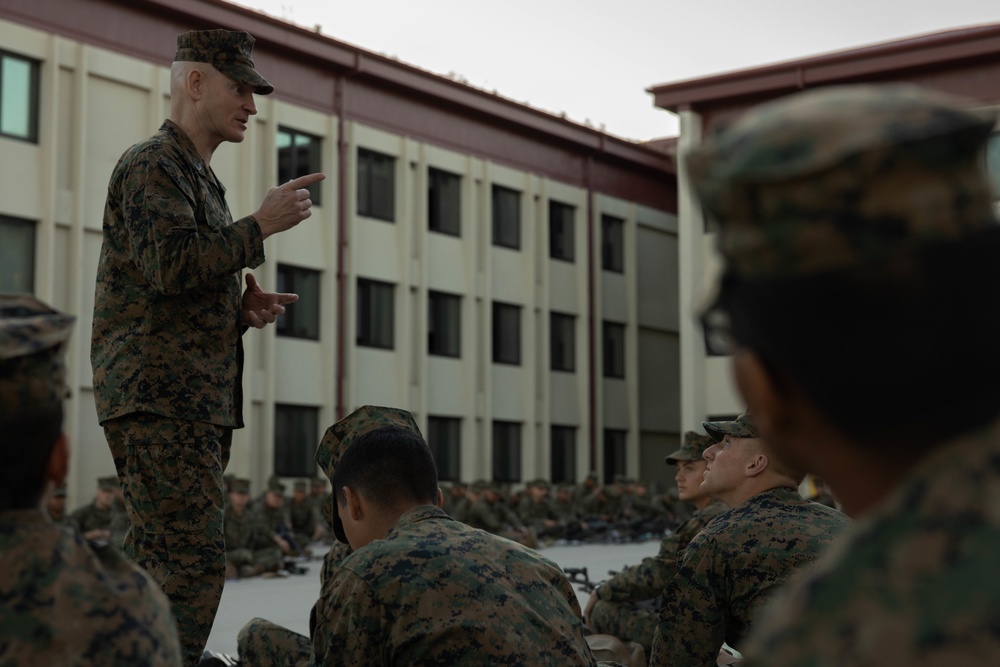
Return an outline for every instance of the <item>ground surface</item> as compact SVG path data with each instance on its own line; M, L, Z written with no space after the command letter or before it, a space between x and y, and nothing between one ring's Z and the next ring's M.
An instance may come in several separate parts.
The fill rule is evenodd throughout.
M227 581L219 610L208 644L209 650L235 655L237 634L242 626L253 617L262 617L308 636L309 612L318 595L321 561L309 562L307 574L274 579L255 578L243 580ZM555 546L540 549L541 553L564 568L587 567L591 579L596 582L607 577L608 570L619 570L625 565L639 562L644 557L655 555L659 546L659 540L638 543L620 544L594 544ZM582 609L589 595L579 590L578 595Z

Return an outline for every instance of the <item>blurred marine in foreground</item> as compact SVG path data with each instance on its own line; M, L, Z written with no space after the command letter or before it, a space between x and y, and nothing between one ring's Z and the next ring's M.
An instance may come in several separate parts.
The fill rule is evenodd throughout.
M1000 292L1000 231L993 212L994 194L984 167L984 149L996 119L970 111L966 103L906 84L828 88L795 95L754 109L709 140L687 163L705 212L719 223L718 245L726 267L703 317L709 340L731 352L736 381L764 437L789 460L826 480L846 512L859 520L807 577L800 578L759 617L744 655L750 665L975 665L1000 652L1000 579L995 574L1000 535L1000 384L1000 311L989 302Z

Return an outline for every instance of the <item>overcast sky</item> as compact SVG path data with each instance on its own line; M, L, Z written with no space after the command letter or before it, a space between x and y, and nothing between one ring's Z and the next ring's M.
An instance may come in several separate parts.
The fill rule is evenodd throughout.
M647 87L954 28L1000 21L1000 0L712 0L411 0L237 0L241 4L304 27L320 26L323 34L439 74L459 77L469 84L552 113L566 113L567 117L628 139L642 140L678 134L677 117L653 106Z

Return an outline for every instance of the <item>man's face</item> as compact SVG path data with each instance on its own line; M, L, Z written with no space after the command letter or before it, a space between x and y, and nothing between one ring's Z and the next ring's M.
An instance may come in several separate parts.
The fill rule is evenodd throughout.
M719 498L740 487L745 479L747 466L757 454L756 439L726 435L721 441L714 444L705 451L704 456L707 463L700 489L706 495Z
M701 489L707 464L705 459L691 461L678 461L675 477L678 489L678 498L683 501L692 502L705 496Z
M231 492L229 496L230 500L230 504L237 513L242 513L246 507L249 501L249 494L244 492Z
M543 487L539 486L533 486L528 488L528 492L533 502L537 503L544 499L547 494L547 490Z
M107 509L111 507L114 499L114 491L109 489L110 490L100 489L100 488L96 491L95 498L95 505L99 508L103 510Z
M302 490L297 489L293 491L293 497L295 502L299 504L305 501L306 496L306 492L303 488Z
M253 98L253 89L249 86L235 81L210 66L206 66L205 95L203 99L205 114L204 121L213 135L219 140L238 143L243 141L250 117L258 113Z
M267 505L272 508L279 508L283 506L284 498L281 494L274 492L269 490L266 494L265 499Z

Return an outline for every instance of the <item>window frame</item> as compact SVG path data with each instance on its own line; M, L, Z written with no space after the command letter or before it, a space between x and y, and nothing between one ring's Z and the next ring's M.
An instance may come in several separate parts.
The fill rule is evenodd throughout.
M0 246L0 257L2 261L0 268L0 292L34 293L37 267L36 256L38 245L38 230L37 223L31 220L0 214L0 239L4 239ZM10 267L17 267L17 262L23 260L27 265L22 267L26 281L19 283L14 280L15 272L9 272ZM12 246L13 242L12 237L18 236L20 231L26 231L29 239L26 245L31 247L22 247ZM9 274L11 278L9 284L6 278Z
M575 229L576 207L550 198L549 203L549 258L571 263L575 262Z
M279 125L276 132L277 158L277 176L279 184L308 174L322 172L322 137L284 126ZM296 141L300 138L308 139L304 169L299 163L299 150L289 150L292 163L284 173L282 165L282 151L297 148ZM322 203L321 196L321 181L307 186L312 204L319 207ZM282 149L278 136L285 133L290 137L291 145Z
M552 483L569 482L576 483L576 456L577 426L550 424L550 475ZM563 454L557 458L557 453Z
M277 276L276 291L299 294L299 300L286 306L285 313L278 316L275 325L277 336L307 340L319 340L321 333L321 307L322 271L313 269L280 263L277 266ZM302 286L302 280L315 279L314 296L310 294L310 288ZM301 325L304 329L309 329L309 324L314 324L314 333L299 330Z
M39 143L40 109L40 91L41 61L10 51L0 48L0 137L18 140L34 144ZM4 65L7 60L18 61L24 63L29 67L27 98L27 130L25 135L4 131L3 106L4 87L3 78Z
M428 415L427 441L432 453L438 473L438 479L442 481L461 481L461 428L462 418L433 415ZM449 441L444 449L447 450L442 453L442 440ZM448 437L441 438L442 433L449 433ZM450 442L450 435L454 435L454 443Z
M396 157L368 148L357 146L357 170L356 207L357 215L390 223L395 223ZM389 183L380 183L386 190L388 202L375 203L379 193L375 191L375 177L381 178L386 177ZM387 174L378 175L373 173L373 166L382 166L389 165Z
M602 242L601 246L602 270L618 273L624 273L625 227L625 220L608 214L602 214L601 219Z
M627 430L605 428L603 435L603 449L602 464L605 483L610 483L618 474L625 475L627 470Z
M520 251L521 245L521 203L522 191L493 183L491 187L491 201L492 245ZM509 197L513 197L516 205L504 207L504 200ZM506 213L512 211L513 220L505 220Z
M395 284L373 279L357 277L356 334L355 341L357 346L379 349L394 350L395 306ZM389 306L384 312L388 312L388 335L377 333L374 302L378 299L377 294L388 295Z
M462 176L436 167L428 167L428 230L455 237L461 237L462 217L461 203L462 197ZM454 200L451 202L449 195L450 191L442 186L446 184L454 184ZM452 211L454 215L447 215L445 211ZM452 216L454 220L449 221Z
M571 372L576 372L576 316L571 314L550 311L550 371ZM568 342L564 340L558 335L568 328L569 336ZM560 347L568 348L563 354L558 353ZM568 360L566 364L559 363Z
M521 316L522 306L498 301L492 301L492 363L520 366L521 362L522 333L522 320ZM513 354L509 354L512 350L504 349L511 346L504 344L503 330L507 329L505 317L501 316L504 312L516 317L516 326L509 329L517 332L516 339L513 344Z
M428 290L428 345L427 349L429 355L456 358L461 358L461 330L462 296L433 290ZM454 305L454 323L446 321L445 312L445 304ZM445 336L436 335L437 331L443 329L450 329ZM450 340L454 342L453 348L447 344Z
M492 427L492 481L504 483L521 483L522 475L523 447L523 422L500 420L493 420Z
M272 453L273 474L284 477L315 477L317 470L315 459L316 446L319 441L319 407L281 403L276 403L274 425L274 449ZM311 423L295 424L295 415L304 416L311 416ZM283 446L291 440L289 455L281 456ZM295 437L301 437L301 442L295 442ZM295 451L303 445L305 449L301 451Z
M626 357L625 352L627 328L625 324L604 320L602 324L602 356L603 376L609 378L622 379L626 377L625 372ZM610 331L620 332L620 334L609 335ZM620 344L615 343L620 340Z

